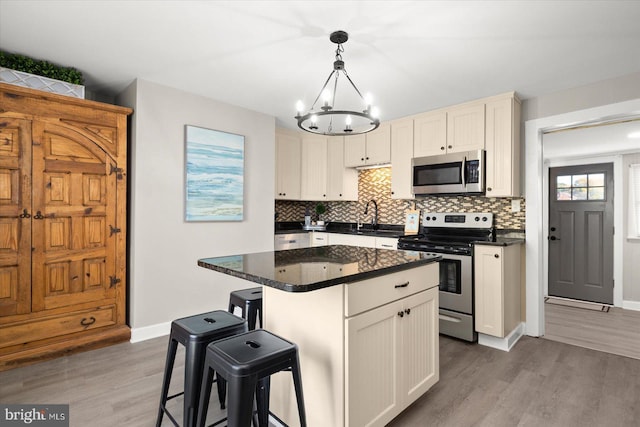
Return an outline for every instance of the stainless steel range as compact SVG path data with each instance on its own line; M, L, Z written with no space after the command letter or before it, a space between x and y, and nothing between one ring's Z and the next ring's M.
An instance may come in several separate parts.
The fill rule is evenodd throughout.
M477 334L474 327L474 289L473 266L473 242L480 241L494 241L493 213L435 213L429 212L424 214L420 234L413 236L406 236L399 238L398 249L432 252L441 254L443 258L440 264L439 301L440 333L473 342L477 340Z

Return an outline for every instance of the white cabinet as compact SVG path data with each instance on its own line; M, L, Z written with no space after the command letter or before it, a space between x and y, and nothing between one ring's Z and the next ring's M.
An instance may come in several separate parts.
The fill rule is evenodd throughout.
M441 110L437 110L420 114L414 118L414 157L420 157L443 154L446 153L447 137L447 116L446 111Z
M520 135L521 105L520 100L512 93L499 98L488 100L486 106L486 197L519 197L521 192L520 185Z
M356 246L374 248L376 247L376 238L373 236L365 236L361 235L345 234L331 233L329 236L329 240L328 244L333 245L339 245Z
M326 200L335 201L358 201L358 174L357 170L350 168L346 168L344 164L344 137L328 137L327 158L327 177Z
M411 163L413 155L414 145L414 123L413 119L404 119L391 122L391 199L413 199L412 186L412 172Z
M384 237L375 237L375 246L376 248L385 249L391 249L396 250L397 248L398 239L396 238Z
M301 151L300 136L296 133L283 130L276 131L276 163L275 172L276 172L275 185L276 191L275 198L282 200L299 200L301 193Z
M268 287L263 287L263 300L265 328L298 344L301 367L304 387L307 424L311 426L359 427L364 425L381 426L386 424L439 380L438 291L439 268L437 262L410 269L357 282L333 286L310 292L286 292ZM298 418L290 372L272 375L270 406L273 412L289 425L298 425Z
M329 238L329 233L313 231L311 234L311 247L325 246L329 244L328 242Z
M346 410L348 426L384 426L437 382L439 378L438 319L438 288L432 288L352 317L346 320L347 388L347 401Z
M301 248L310 246L310 233L304 232L302 233L298 233L276 234L274 237L274 250L284 250Z
M414 118L414 156L419 157L466 151L471 151L485 148L485 108L483 100L470 103L449 107L445 110L438 110L420 114Z
M349 136L345 137L345 142L344 159L346 167L355 167L388 163L391 161L391 132L389 123L383 123L375 130L366 134Z
M477 332L501 338L509 334L521 321L521 314L520 253L521 247L517 244L506 246L499 246L476 244L474 250L475 298L475 327Z
M485 106L483 101L459 105L447 109L447 153L479 150L485 148Z
M328 138L323 136L311 135L302 138L301 159L301 200L315 200L319 201L326 200L327 184Z

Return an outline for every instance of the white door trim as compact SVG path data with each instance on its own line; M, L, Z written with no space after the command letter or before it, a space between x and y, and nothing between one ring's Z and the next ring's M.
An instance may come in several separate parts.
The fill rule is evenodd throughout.
M604 120L611 120L628 116L640 116L640 99L628 101L527 121L525 125L525 192L527 204L525 225L526 233L526 334L532 336L544 336L544 306L543 302L546 265L544 249L546 244L545 238L544 207L545 196L543 159L542 152L542 136L544 132Z

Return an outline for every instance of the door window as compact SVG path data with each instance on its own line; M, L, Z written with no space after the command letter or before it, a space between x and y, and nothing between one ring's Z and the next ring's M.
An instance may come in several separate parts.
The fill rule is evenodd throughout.
M556 179L556 201L565 201L578 200L582 201L591 200L605 200L605 173L598 173L571 175L559 175Z

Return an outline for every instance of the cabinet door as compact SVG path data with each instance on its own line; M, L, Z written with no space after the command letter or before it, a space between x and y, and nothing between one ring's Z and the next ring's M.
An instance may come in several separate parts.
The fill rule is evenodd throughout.
M485 107L484 102L480 103L468 104L452 108L447 111L447 153L477 150L485 148Z
M302 163L301 170L302 174L301 187L301 200L312 200L317 201L326 199L327 185L327 137L321 136L310 136L302 138Z
M380 124L379 128L366 134L366 164L371 165L386 163L391 162L391 133L389 123Z
M375 237L375 246L376 248L385 249L389 249L396 250L397 248L398 239L396 238L384 237Z
M400 360L401 375L400 390L403 395L402 400L403 407L407 406L429 390L439 379L439 332L438 309L438 288L435 287L409 297L404 300L403 307L405 314L401 321L402 339L401 343L402 353Z
M400 396L397 390L398 378L399 351L401 347L399 331L401 319L398 314L402 309L402 302L395 302L347 319L346 324L346 353L345 357L347 370L346 393L346 414L348 427L363 426L383 426L392 420L400 411Z
M504 337L503 318L503 270L502 257L503 251L501 247L477 245L474 248L475 296L475 310L476 316L475 320L476 326L476 331L490 335L500 337Z
M374 236L370 236L354 235L346 234L330 233L329 240L328 244L333 245L340 245L357 246L364 247L375 248L375 242L376 238Z
M276 133L276 191L275 198L285 200L300 200L301 173L301 145L299 137L283 133Z
M352 200L357 201L358 195L358 172L354 169L345 167L344 162L344 137L332 137L328 139L327 182L327 200L334 200L338 201L347 200Z
M344 137L344 163L346 167L356 167L366 165L366 134L361 135L356 135Z
M114 299L118 281L125 280L116 276L117 243L115 231L117 227L116 214L118 208L117 179L122 179L121 172L114 172L114 167L124 168L102 150L98 142L71 126L38 121L34 121L32 127L33 139L39 143L33 145L32 185L33 189L32 240L33 251L32 310L37 311L104 299Z
M398 120L391 123L391 199L411 199L414 197L412 191L412 172L411 163L413 155L414 133L414 124L412 119L407 119L403 120Z
M520 104L513 97L486 102L486 197L516 197L520 195L520 173L519 169L520 155L519 130L516 125L519 121Z
M414 118L414 157L418 157L443 154L446 154L447 126L447 113L442 111L424 113Z
M31 217L32 213L30 180L31 172L31 126L30 121L0 116L2 123L0 127L0 289L0 316L29 313L31 309Z

